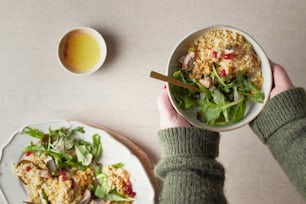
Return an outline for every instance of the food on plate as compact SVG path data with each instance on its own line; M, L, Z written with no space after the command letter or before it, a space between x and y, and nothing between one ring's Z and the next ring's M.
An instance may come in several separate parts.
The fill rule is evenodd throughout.
M224 125L240 121L244 116L246 108L246 104L250 101L263 104L265 96L261 89L263 81L261 66L261 61L251 45L241 33L225 29L211 29L206 31L194 41L188 49L185 55L181 57L178 63L178 70L173 73L173 77L200 89L200 93L198 92L182 88L175 86L171 86L171 91L179 107L186 110L191 109L197 109L197 119L211 125Z
M30 204L53 204L57 203L66 204L127 204L132 203L136 195L132 187L129 174L123 167L123 163L117 163L105 166L98 162L102 153L102 146L100 141L100 137L97 133L92 136L92 142L85 141L76 135L85 133L83 126L71 129L61 128L53 130L49 128L48 133L44 133L38 129L27 127L21 133L26 134L38 139L37 143L32 142L22 150L24 154L21 160L17 163L13 165L13 172L20 180L24 184L29 200L23 202Z

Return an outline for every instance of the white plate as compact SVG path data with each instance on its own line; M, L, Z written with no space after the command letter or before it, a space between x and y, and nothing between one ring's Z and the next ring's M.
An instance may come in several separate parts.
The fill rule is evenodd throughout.
M78 136L83 139L92 142L92 135L96 133L100 135L103 150L100 162L105 165L121 162L124 164L124 168L130 173L130 179L133 186L133 190L137 193L133 204L147 204L154 203L154 190L149 179L146 172L138 158L130 152L128 148L113 138L113 137L103 130L91 127L87 125L73 121L57 120L59 121L52 121L26 125L40 130L47 133L49 127L53 129L60 128L60 127L73 128L79 126L83 126L86 134L79 134ZM2 148L0 157L1 161L0 166L0 182L1 190L4 200L8 203L21 203L24 201L28 200L24 187L17 177L14 176L12 172L12 164L18 162L22 155L21 149L30 143L36 139L29 136L19 134L24 127L20 128L22 129L16 131L10 138L8 142Z

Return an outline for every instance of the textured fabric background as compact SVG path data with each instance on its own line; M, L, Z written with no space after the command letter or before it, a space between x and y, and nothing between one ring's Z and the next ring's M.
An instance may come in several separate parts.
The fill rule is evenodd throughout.
M165 72L169 55L178 41L192 31L214 24L228 24L239 28L251 34L262 46L271 59L283 65L296 85L306 88L305 78L306 74L305 60L306 34L306 0L300 0L260 0L256 1L246 0L221 0L217 1L201 0L180 1L174 0L92 0L88 1L74 0L47 0L43 1L33 0L22 1L18 0L0 0L0 145L2 145L15 130L28 123L62 118L86 121L108 127L125 135L144 149L156 163L160 157L160 147L156 136L159 129L159 117L156 105L156 98L161 92L164 83L149 78L150 70ZM292 186L268 150L254 134L249 127L245 126L241 129L221 134L219 160L225 167L226 175L225 192L229 203L242 204L285 204L289 203L300 204L305 203ZM90 26L100 31L105 38L108 48L108 55L103 68L93 75L84 77L72 76L62 70L57 59L57 43L63 33L76 26Z

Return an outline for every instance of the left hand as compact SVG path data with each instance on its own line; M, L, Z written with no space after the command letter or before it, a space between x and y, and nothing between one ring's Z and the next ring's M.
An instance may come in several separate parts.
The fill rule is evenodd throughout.
M187 127L191 126L187 121L174 110L169 100L168 94L167 93L166 88L164 88L162 94L158 97L157 102L157 106L159 111L160 117L160 128L162 129L178 127Z

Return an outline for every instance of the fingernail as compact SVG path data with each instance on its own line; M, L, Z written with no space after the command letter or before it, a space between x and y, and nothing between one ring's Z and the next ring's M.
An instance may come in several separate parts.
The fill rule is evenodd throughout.
M167 87L166 83L163 87L163 89L166 89Z

